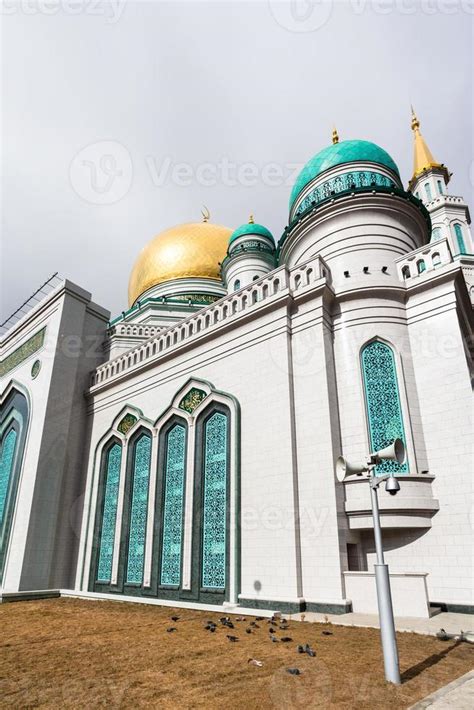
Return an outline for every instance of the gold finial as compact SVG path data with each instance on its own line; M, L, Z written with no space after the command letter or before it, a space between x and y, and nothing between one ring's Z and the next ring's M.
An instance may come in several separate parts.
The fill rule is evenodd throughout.
M201 208L201 213L203 218L203 222L208 222L210 218L210 213L208 208L207 208L204 204L202 210Z
M339 143L339 136L336 127L334 127L332 133L332 143L335 144Z
M253 214L250 214L248 222L250 224L254 224L254 218Z
M411 110L412 116L411 127L413 131L419 131L420 125L420 123L416 115L412 104L411 106Z

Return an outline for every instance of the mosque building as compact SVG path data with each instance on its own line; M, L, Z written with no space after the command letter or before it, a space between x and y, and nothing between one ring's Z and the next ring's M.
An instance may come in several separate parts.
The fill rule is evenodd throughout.
M472 304L474 300L474 258L468 205L449 190L451 172L432 156L413 112L414 172L406 188L394 160L383 148L364 140L340 140L335 130L332 143L308 161L295 182L290 198L289 223L278 240L252 217L235 229L212 223L205 209L202 221L168 228L145 245L132 268L128 289L128 309L116 317L92 301L90 293L65 279L7 330L2 342L0 449L0 590L3 600L61 593L96 598L138 598L156 603L332 613L376 610L373 529L369 487L364 476L351 476L339 484L334 473L338 456L357 462L401 437L406 447L405 462L383 461L376 473L396 475L401 490L393 497L381 487L379 501L384 543L391 574L395 614L426 617L436 607L452 611L472 611Z

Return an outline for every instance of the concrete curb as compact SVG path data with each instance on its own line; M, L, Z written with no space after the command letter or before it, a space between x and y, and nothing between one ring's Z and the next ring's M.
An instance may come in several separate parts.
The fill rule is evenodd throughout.
M410 707L408 710L423 710L430 707L434 708L445 709L451 708L454 710L470 710L474 705L474 671L470 671Z

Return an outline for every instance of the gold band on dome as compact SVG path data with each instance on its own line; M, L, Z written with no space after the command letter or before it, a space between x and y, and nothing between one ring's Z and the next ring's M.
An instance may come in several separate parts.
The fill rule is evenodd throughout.
M224 259L227 252L228 243L232 230L227 227L206 222L179 225L166 230L156 236L141 250L130 276L128 294L130 307L146 291L156 285L176 279L187 278L206 278L220 280L220 264Z

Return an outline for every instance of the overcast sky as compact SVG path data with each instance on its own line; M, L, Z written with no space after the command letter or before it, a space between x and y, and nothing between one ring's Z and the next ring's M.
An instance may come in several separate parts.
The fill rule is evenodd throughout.
M117 314L126 307L128 277L137 254L146 242L169 225L200 220L201 205L209 206L212 221L234 227L246 221L251 212L279 238L288 220L288 200L296 168L329 143L334 122L342 139L365 138L380 144L393 156L406 183L412 170L411 101L420 117L422 131L437 160L446 164L454 174L450 191L471 201L474 172L472 142L472 40L474 0L353 0L349 2L273 2L137 2L121 0L101 4L94 0L10 0L4 0L2 11L2 313L5 317L55 270L92 292L94 300Z

